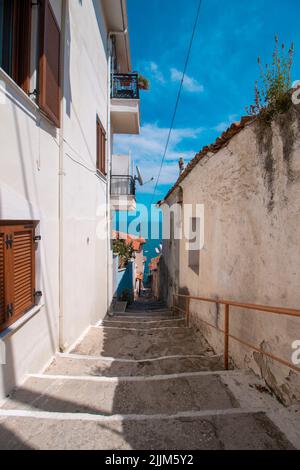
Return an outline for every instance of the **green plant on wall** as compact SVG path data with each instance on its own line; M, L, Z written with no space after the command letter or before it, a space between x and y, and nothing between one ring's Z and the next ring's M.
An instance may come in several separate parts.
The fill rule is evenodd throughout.
M255 85L255 103L246 109L247 113L252 116L256 116L261 120L265 122L270 122L276 115L287 111L291 103L291 99L289 95L289 91L292 85L291 71L292 71L294 48L293 43L287 52L284 44L279 45L279 39L276 35L275 40L275 46L272 58L272 65L267 64L264 68L260 56L257 61L260 67L261 77L261 82L257 81Z
M133 257L134 251L132 241L129 245L126 241L122 239L115 239L117 240L113 240L113 253L119 256L119 268L121 269L126 267L130 259Z
M139 74L138 83L139 89L142 90L148 91L150 88L150 84L149 80L145 77L143 75Z

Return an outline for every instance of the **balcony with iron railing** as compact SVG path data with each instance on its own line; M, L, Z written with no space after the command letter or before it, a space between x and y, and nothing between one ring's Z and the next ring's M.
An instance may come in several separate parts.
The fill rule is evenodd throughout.
M111 195L114 196L135 196L136 192L136 187L134 178L131 176L126 176L112 175L111 178Z
M111 76L111 121L114 134L139 134L140 130L140 116L139 75L136 73L126 73L128 74L113 73Z
M131 176L116 175L112 175L111 178L110 194L111 204L112 210L117 211L134 211L136 208L136 188L135 179Z
M139 99L139 79L137 73L133 73L129 74L112 74L111 87L111 99Z

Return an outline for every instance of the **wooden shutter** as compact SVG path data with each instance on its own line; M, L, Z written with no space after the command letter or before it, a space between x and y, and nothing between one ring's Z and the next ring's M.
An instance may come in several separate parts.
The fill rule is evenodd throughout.
M5 246L4 239L4 233L0 233L0 327L1 329L1 325L5 322L5 298L4 269L5 268L4 261L4 250Z
M102 157L101 166L103 175L106 175L106 134L103 127L101 125L101 139Z
M30 58L31 36L31 15L32 9L31 0L26 0L18 1L14 0L14 23L13 46L13 77L16 82L26 93L30 93Z
M13 234L13 287L14 285L13 294L13 305L14 309L13 314L14 318L18 317L34 305L34 280L35 276L34 271L34 235L33 228L15 228Z
M104 129L99 118L97 116L97 169L104 175L106 175L106 134Z
M97 117L97 132L96 136L97 140L96 155L97 162L96 160L96 162L97 170L101 171L101 133L100 126L101 126L99 118Z
M0 331L10 326L35 304L35 254L34 227L34 223L16 225L12 224L4 226L0 226Z
M0 7L2 14L2 21L3 29L1 37L0 46L1 51L0 56L0 65L27 94L30 90L30 60L31 38L31 26L32 0L2 0L2 8Z
M40 43L41 47L40 54L40 58L39 71L40 75L39 80L39 106L58 128L60 126L60 30L49 0L41 0Z

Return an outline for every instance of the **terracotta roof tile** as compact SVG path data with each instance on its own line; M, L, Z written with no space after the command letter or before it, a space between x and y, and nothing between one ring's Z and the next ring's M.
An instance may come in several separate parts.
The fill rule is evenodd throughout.
M116 231L112 231L112 239L114 240L119 239L123 239L127 245L132 244L134 251L140 251L141 247L147 242L144 238L140 237L134 235Z

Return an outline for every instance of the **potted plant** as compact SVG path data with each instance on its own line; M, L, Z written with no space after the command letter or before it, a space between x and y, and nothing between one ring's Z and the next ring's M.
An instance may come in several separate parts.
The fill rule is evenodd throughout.
M146 90L146 91L150 89L150 84L148 79L141 75L139 75L138 84L140 90Z
M117 239L113 240L113 253L119 256L119 269L125 269L129 261L133 257L134 253L133 244L132 242L128 244L125 240L121 239Z

